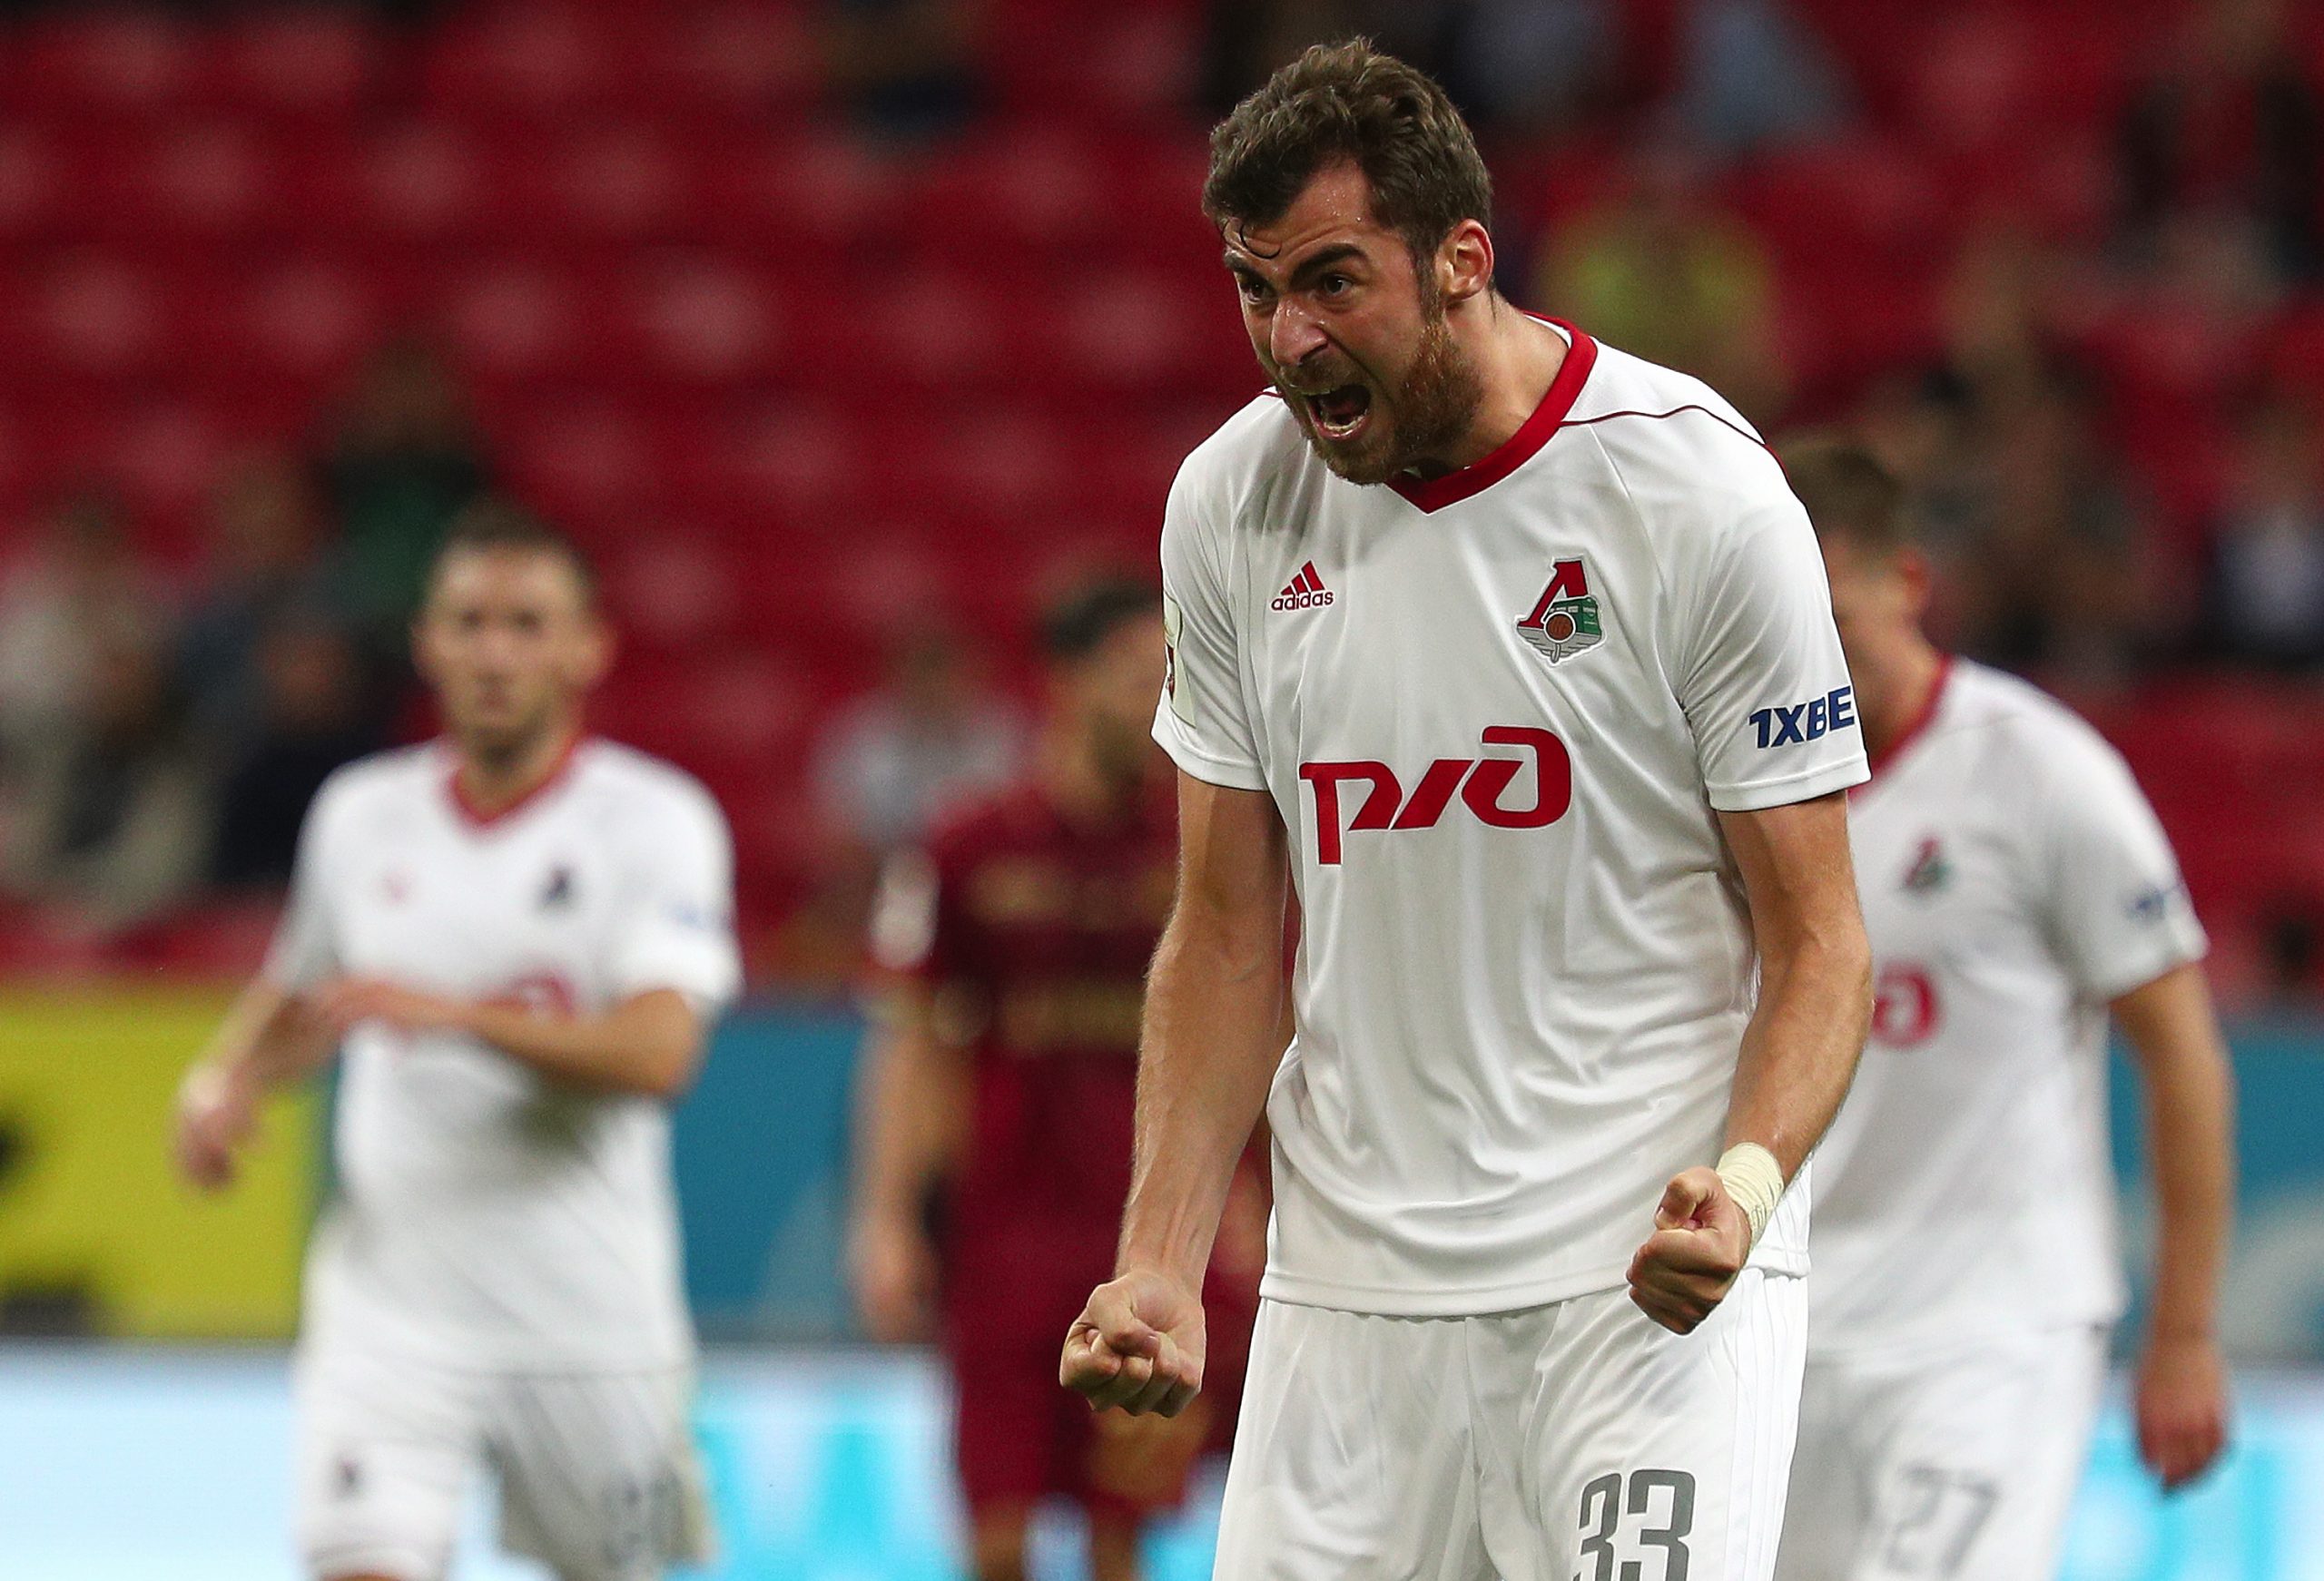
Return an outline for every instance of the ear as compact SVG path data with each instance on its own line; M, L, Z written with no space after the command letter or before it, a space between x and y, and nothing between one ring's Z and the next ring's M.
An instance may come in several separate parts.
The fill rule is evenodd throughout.
M1493 247L1489 232L1482 223L1471 218L1458 223L1439 248L1436 260L1437 282L1443 298L1449 305L1467 301L1491 290L1495 264Z
M1932 598L1935 575L1933 567L1926 555L1916 546L1907 545L1896 550L1895 568L1902 587L1907 611L1916 624L1925 618Z
M577 651L575 681L583 691L594 690L609 672L614 660L616 643L611 626L602 616L593 614L588 620Z

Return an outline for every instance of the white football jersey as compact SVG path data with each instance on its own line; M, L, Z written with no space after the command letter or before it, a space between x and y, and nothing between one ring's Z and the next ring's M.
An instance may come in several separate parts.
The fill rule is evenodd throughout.
M406 1036L367 1023L345 1042L336 1120L336 1190L310 1247L306 1289L306 1339L409 1351L455 1365L537 1370L665 1365L691 1356L664 1103L644 1095L592 1094L560 1085L479 1041L452 1035ZM556 777L521 803L487 820L467 810L454 787L452 754L435 744L383 753L340 771L320 790L303 828L291 901L266 972L293 989L343 975L376 977L422 991L473 999L501 997L594 1014L650 989L676 988L710 1015L737 992L740 967L731 924L731 843L723 816L706 790L678 770L625 748L596 740L581 742Z
M1564 329L1571 350L1540 408L1507 445L1464 470L1427 482L1359 487L1331 474L1272 395L1255 400L1188 457L1172 490L1162 538L1169 663L1155 734L1188 775L1272 795L1287 829L1305 922L1294 980L1297 1033L1268 1100L1277 1178L1267 1296L1306 1304L1410 1316L1508 1311L1620 1285L1670 1175L1718 1157L1756 969L1744 894L1714 814L1813 799L1861 781L1865 763L1817 543L1777 466L1743 419L1709 388ZM1782 1272L1804 1267L1804 1182L1762 1240L1761 1261Z
M2021 680L1955 660L1941 680L1929 713L1851 798L1850 822L1863 909L1876 962L1875 1025L1852 1089L1818 1153L1811 1346L1819 1350L1950 1342L2004 1330L2110 1321L2124 1305L2107 1132L2105 1038L2109 1001L2201 956L2206 946L2164 835L2121 757L2071 711Z

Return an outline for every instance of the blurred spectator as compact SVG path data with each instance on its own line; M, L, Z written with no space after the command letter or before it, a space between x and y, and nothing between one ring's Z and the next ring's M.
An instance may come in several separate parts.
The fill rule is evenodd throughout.
M2209 644L2233 658L2287 668L2324 665L2324 447L2319 447L2319 413L2311 402L2278 397L2258 402L2241 427L2222 510L2212 533Z
M2324 108L2289 31L2285 0L2211 0L2191 21L2159 71L2133 94L2120 128L2122 239L2135 262L2152 260L2167 223L2176 215L2192 215L2202 229L2247 247L2277 280L2311 284L2324 270L2318 212L2320 150L2324 150Z
M2014 669L2039 672L2053 685L2069 691L2120 683L2163 643L2146 606L2149 525L2145 503L2101 441L2096 392L2086 380L2061 373L2048 380L1994 437L1993 461L1981 540L1973 545L1991 592L1983 629L1964 633L1970 653Z
M161 644L152 636L114 630L97 633L92 645L84 713L72 728L29 759L0 803L0 889L20 899L57 907L79 927L108 934L152 918L183 897L200 875L210 817L204 774L172 688Z
M1307 46L1362 34L1438 78L1477 128L1489 132L1540 133L1565 129L1611 100L1620 64L1622 18L1613 0L1215 0L1210 8L1201 102L1207 111L1220 115Z
M965 126L978 109L979 89L975 51L982 18L982 0L827 0L825 44L828 75L832 89L858 123L870 131L901 138L936 137Z
M211 881L228 888L283 886L290 876L299 832L309 804L330 771L381 745L366 699L359 655L342 628L327 620L293 612L269 622L257 641L253 669L259 687L252 729L231 761L222 781L217 830L211 858Z
M1701 153L1732 158L1773 143L1829 133L1846 118L1848 96L1839 71L1818 40L1777 0L1696 0L1681 5L1680 77L1669 111Z
M1611 345L1703 378L1748 415L1766 423L1778 414L1788 386L1775 337L1775 289L1770 254L1747 222L1711 203L1691 155L1674 143L1642 154L1615 204L1551 238L1540 280L1540 300Z
M62 500L40 525L26 555L0 578L0 772L11 772L27 758L56 751L79 731L93 706L106 644L157 640L166 617L154 581L130 541L117 502L102 491L85 490Z
M1023 761L1026 731L1018 711L986 687L979 658L956 633L922 630L901 640L892 653L885 686L852 705L832 722L820 745L814 770L828 822L869 853L885 853L920 839L951 801L1008 782Z
M204 579L186 614L181 651L182 673L192 722L206 740L238 747L256 730L263 704L259 649L275 622L300 611L315 619L333 605L314 488L303 468L286 454L268 453L249 458L230 470L212 494L207 519L209 544Z
M1569 128L1611 99L1621 62L1621 15L1610 0L1470 0L1449 7L1442 47L1447 85L1478 123L1502 133L1544 133ZM1394 50L1395 27L1377 29L1384 45Z
M329 499L340 530L339 594L368 639L384 654L401 656L409 618L417 606L428 568L452 516L486 490L490 472L462 389L443 359L419 341L399 340L384 347L369 360L329 445L322 468Z

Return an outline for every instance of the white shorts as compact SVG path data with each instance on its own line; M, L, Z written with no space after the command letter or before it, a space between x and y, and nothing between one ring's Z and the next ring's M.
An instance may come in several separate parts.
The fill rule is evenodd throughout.
M2083 1469L2106 1373L2107 1331L2101 1327L2042 1331L1955 1349L1817 1353L1807 1368L1788 1522L1778 1568L1782 1581L2054 1581L2063 1531Z
M1707 1323L1685 1338L1653 1325L1619 1289L1513 1313L1463 1318L1407 1319L1263 1301L1226 1483L1215 1576L1222 1581L1765 1581L1772 1570L1781 1523L1805 1345L1805 1281L1748 1269Z
M503 1547L540 1559L564 1581L651 1581L666 1564L707 1559L711 1544L706 1498L687 1419L694 1384L690 1369L542 1374L464 1371L336 1348L301 1350L297 1364L299 1545L313 1577L381 1575L401 1581L439 1581L451 1559L466 1487L478 1468L489 1468L498 1483Z

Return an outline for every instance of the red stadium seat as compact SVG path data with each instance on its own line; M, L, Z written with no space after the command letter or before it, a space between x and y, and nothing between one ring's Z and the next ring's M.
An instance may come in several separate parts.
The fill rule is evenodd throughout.
M554 123L580 112L620 102L623 80L651 25L643 19L630 37L617 20L600 8L547 0L480 6L454 17L431 33L422 70L425 91L435 107L465 115L514 116Z
M714 388L770 378L785 346L786 312L780 297L765 279L715 253L687 251L651 258L624 283L620 309L638 354L634 371L644 376Z
M521 496L537 502L553 516L602 521L619 520L638 508L654 493L655 483L645 465L652 446L636 417L625 405L590 398L544 406L509 437L509 471Z
M202 37L192 24L153 7L49 15L22 28L11 40L13 98L18 106L42 113L158 117L177 108L197 80Z
M468 128L449 123L418 121L386 127L369 136L359 155L362 170L358 184L369 224L387 233L427 237L457 236L471 233L479 222L489 199L481 154Z
M656 103L694 110L705 115L761 123L773 112L800 105L817 91L818 44L805 6L727 2L693 7L656 26L651 83Z
M381 86L387 45L375 24L357 8L300 6L262 10L231 17L215 30L202 91L212 102L303 122L345 122Z

